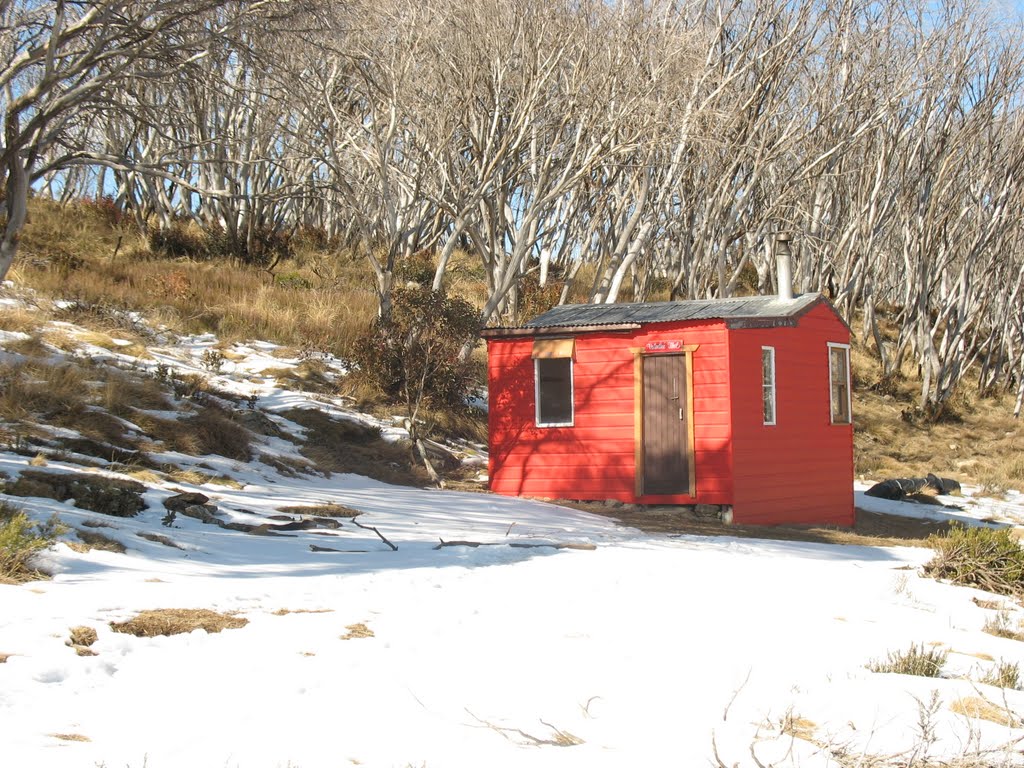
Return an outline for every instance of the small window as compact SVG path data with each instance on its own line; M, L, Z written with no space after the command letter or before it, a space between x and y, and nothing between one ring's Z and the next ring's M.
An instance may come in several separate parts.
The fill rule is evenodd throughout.
M538 426L573 426L573 392L572 357L559 358L535 359L536 409L536 422Z
M849 345L831 344L827 345L829 350L829 369L831 420L832 424L851 424L851 394L849 360Z
M762 347L762 389L763 411L763 424L768 425L776 425L776 385L775 362L775 351L773 347Z

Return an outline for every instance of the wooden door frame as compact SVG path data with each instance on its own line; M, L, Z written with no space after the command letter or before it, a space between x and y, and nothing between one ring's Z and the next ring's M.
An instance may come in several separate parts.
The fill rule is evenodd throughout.
M693 499L696 494L695 439L693 415L693 352L701 345L697 344L684 346L671 352L648 352L641 348L630 348L634 358L634 447L635 473L634 494L637 499L644 495L644 463L645 459L644 440L644 382L643 371L645 358L659 356L684 356L686 365L687 419L686 441L688 468L688 495Z

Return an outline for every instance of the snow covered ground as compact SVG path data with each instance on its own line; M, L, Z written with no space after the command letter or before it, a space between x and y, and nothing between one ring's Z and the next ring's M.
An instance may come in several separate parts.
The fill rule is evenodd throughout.
M852 766L859 755L932 754L936 759L992 750L991 766L1022 757L1024 694L977 682L997 662L1024 663L1024 643L981 632L997 611L973 600L995 600L1016 626L1024 615L1011 601L919 576L929 550L642 534L608 519L543 503L478 494L394 487L353 475L287 477L266 466L203 456L203 464L240 482L241 488L155 481L147 487L147 509L134 518L113 518L43 498L9 499L41 521L56 512L71 529L102 521L100 532L125 544L127 552L77 552L62 543L42 558L53 580L0 588L0 703L0 766L140 768L390 766L684 766ZM344 518L338 530L258 537L180 516L166 527L162 500L182 490L203 492L230 521L267 522L283 507L337 503L362 512L357 521L378 529L398 550ZM271 356L271 344L234 346L216 384L258 396L258 407L271 415L293 406L344 410L343 404L281 389L262 370L298 362ZM249 619L243 628L151 638L114 633L109 624L158 608L207 608ZM941 679L873 673L864 665L913 643L950 651ZM195 366L213 338L165 341L135 365ZM1024 522L1024 502L1015 495L998 503L962 498L957 516ZM1015 727L959 713L965 701L983 702L1017 720ZM79 656L65 644L72 626L95 628L94 656ZM858 503L929 515L937 509L858 496ZM0 470L13 478L29 466L26 456L0 452ZM51 460L45 470L104 474L104 470ZM593 550L509 546L540 543L594 544ZM435 548L440 539L493 543L497 546ZM269 437L261 450L288 454L295 446ZM87 353L110 360L115 354L97 347ZM163 535L179 549L138 535ZM370 636L346 637L361 623Z

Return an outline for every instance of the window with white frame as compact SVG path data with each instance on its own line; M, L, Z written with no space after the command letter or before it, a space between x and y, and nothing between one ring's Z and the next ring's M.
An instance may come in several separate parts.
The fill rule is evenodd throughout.
M763 420L764 425L776 425L776 386L775 353L774 347L762 347L762 386Z
M543 338L534 340L533 351L535 378L536 425L540 427L572 426L574 422L573 387L573 357L575 353L575 340L571 338Z
M832 424L850 424L852 419L850 371L849 358L849 345L829 343L828 348L830 392L830 411Z
M572 358L567 358L535 359L536 403L536 426L571 426L573 422L573 393Z

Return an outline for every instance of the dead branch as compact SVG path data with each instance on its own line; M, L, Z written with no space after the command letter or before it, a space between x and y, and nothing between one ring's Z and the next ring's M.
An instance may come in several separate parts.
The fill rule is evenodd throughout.
M397 551L399 548L386 538L376 527L366 525L359 523L354 517L351 522L358 527L364 529L373 531L381 540L386 545L393 551Z
M744 680L740 685L733 693L723 712L723 722L727 720L729 711L739 694L747 684L751 675L752 669L749 668Z
M466 708L466 712L480 723L513 743L522 743L512 738L509 734L515 734L526 740L527 744L537 746L573 746L584 743L581 739L542 720L539 721L555 733L555 739L547 739L539 738L520 729L500 726L480 718Z
M341 553L368 553L368 550L343 550L319 546L310 544L309 547L312 552Z
M557 549L567 549L589 551L596 550L596 545L592 543L572 542L539 543L523 542L480 542L461 540L446 541L440 538L440 543L433 549L437 550L446 547L464 546L474 548L485 546L507 546L515 548L540 548L547 547Z

